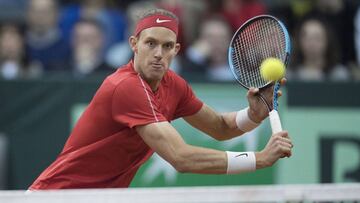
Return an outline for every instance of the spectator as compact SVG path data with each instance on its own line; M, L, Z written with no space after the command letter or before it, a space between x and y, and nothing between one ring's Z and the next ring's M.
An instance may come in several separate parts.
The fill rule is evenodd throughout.
M258 0L224 0L226 1L222 1L222 6L223 8L221 12L222 14L225 18L230 24L234 32L236 30L244 23L249 19L253 17L258 15L265 14L267 11L265 4Z
M356 10L356 6L351 1L339 0L317 0L315 4L315 9L308 15L315 15L327 20L334 30L339 41L339 49L341 54L340 59L343 64L349 65L349 62L355 62L356 60L355 54L354 29L354 21Z
M73 31L72 40L72 55L70 63L70 67L72 67L72 71L75 77L81 78L92 75L94 73L103 73L108 74L114 70L104 63L102 52L104 47L104 34L101 25L97 21L88 19L82 19L76 23Z
M359 7L356 13L355 20L354 19L355 31L355 35L354 33L355 39L355 44L356 52L357 64L360 64L360 7Z
M268 9L269 14L274 16L282 21L286 26L288 30L291 34L294 33L295 26L299 23L299 21L305 17L314 7L315 1L311 0L294 0L290 1L276 0L266 0L266 4Z
M360 63L360 5L357 10L356 15L354 21L355 31L354 35L355 41L356 59L357 65L359 69ZM360 80L360 68L358 73L359 77L358 77Z
M27 0L0 0L0 18L2 22L11 21L16 21L18 22L24 19L25 18L24 14L24 10L26 9Z
M233 80L233 76L229 70L227 56L228 46L231 39L232 33L231 29L229 25L223 18L219 17L213 17L204 21L204 22L200 27L200 35L198 39L186 50L186 55L183 61L183 74L188 74L185 72L205 72L208 79L215 81L226 81Z
M20 78L33 78L39 76L41 73L41 69L37 66L30 64L26 57L24 49L24 43L23 36L20 31L18 27L14 25L4 25L0 31L0 77L8 80Z
M111 46L109 50L107 51L105 56L107 64L108 64L114 68L116 68L126 63L132 58L133 54L132 50L130 48L127 40L124 40ZM128 21L128 26L125 33L126 33L126 38L130 37L133 33L136 21L137 21L138 16L140 16L143 12L147 10L154 9L155 7L154 3L149 1L138 1L140 2L135 2L129 5L129 6L126 13Z
M56 1L50 0L31 0L28 2L27 19L27 26L26 39L27 51L30 58L41 63L45 71L61 70L65 69L64 65L64 61L66 61L69 56L69 45L64 40L63 35L59 28L58 23L58 6Z
M293 59L293 70L288 70L288 77L290 78L307 81L323 81L327 79L332 80L346 80L350 79L350 75L346 67L340 63L339 48L338 50L336 38L332 36L334 34L328 26L325 21L315 17L308 17L301 23L300 23L295 41L295 55Z
M77 21L81 19L92 19L96 20L102 24L104 28L104 45L105 43L104 51L107 51L110 46L116 43L124 40L125 36L126 26L127 28L125 17L117 10L109 9L106 4L106 1L102 0L81 0L79 4L73 4L68 6L63 9L61 21L61 26L65 34L66 39L70 39L72 30Z

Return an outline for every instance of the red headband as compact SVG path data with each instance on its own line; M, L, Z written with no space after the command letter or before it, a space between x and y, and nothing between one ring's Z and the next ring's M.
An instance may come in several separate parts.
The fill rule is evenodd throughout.
M136 28L134 34L136 36L143 30L148 28L155 27L164 27L169 29L175 33L177 37L178 33L178 24L177 20L171 17L165 15L157 14L158 15L154 15L146 17L137 22Z

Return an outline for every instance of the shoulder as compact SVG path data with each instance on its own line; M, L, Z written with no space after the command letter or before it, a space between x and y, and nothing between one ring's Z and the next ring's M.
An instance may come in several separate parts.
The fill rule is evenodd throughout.
M169 84L177 86L180 85L187 85L187 83L181 76L177 74L173 71L172 70L168 70L166 77L165 76L166 83L171 83Z
M114 72L106 77L104 81L102 83L100 87L98 92L102 94L106 94L109 96L113 96L116 94L120 94L120 95L137 87L140 83L139 79L137 75L127 64L120 67Z
M174 91L178 94L176 95L182 95L181 98L190 94L188 93L193 91L190 84L183 78L174 72L169 70L167 80L165 84L173 91Z
M142 86L141 84L141 80L137 74L130 72L122 70L117 70L116 72L111 75L107 78L108 82L109 82L114 85L114 86L117 90L118 88L132 90L136 88L137 87Z
M112 74L108 76L106 80L116 86L128 83L132 83L137 81L139 80L138 75L136 72L134 72L131 66L131 63L128 63L128 64L118 67L116 71Z
M106 79L113 85L114 89L114 95L121 96L128 99L131 97L136 97L145 93L150 94L152 93L150 86L141 78L140 74L136 72L129 66L123 66L125 67L119 69L113 74Z

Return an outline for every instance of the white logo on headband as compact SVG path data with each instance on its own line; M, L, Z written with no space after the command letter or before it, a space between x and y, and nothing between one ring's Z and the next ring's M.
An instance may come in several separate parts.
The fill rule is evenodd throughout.
M162 20L158 18L156 19L156 23L160 23L169 22L172 20Z

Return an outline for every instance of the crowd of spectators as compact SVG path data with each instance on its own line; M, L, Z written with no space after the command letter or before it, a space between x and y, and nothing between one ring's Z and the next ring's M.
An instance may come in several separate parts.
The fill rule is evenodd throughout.
M293 80L310 81L347 81L360 80L360 14L359 3L355 0L293 0L289 1L275 0L154 0L121 1L107 0L81 0L75 1L57 0L0 0L0 78L5 80L41 78L51 73L66 72L73 77L79 79L99 73L109 74L133 57L127 39L132 33L137 16L144 10L157 7L163 8L173 12L180 17L180 30L178 40L181 44L181 50L171 66L172 69L185 77L190 77L194 80L198 79L216 81L232 81L233 77L228 69L227 56L227 48L232 35L238 27L253 16L264 14L271 14L282 20L289 29L293 43L292 55L287 77Z

